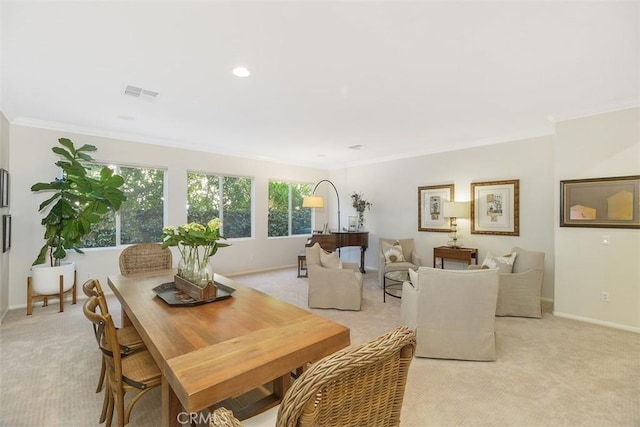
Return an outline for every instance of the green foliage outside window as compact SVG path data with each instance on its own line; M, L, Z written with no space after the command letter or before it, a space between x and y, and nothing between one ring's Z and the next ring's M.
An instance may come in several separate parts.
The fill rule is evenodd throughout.
M311 195L312 189L311 184L300 184L277 181L269 181L269 188L268 232L268 237L277 237L293 235L307 234L311 234L311 210L306 208L302 208L302 203L305 196Z
M212 218L221 218L223 225L222 235L226 238L252 237L252 179L244 177L237 177L219 176L190 172L187 176L187 199L188 203L187 216L187 222L194 222L205 224Z
M82 246L86 248L113 247L119 244L129 244L151 242L158 242L162 233L164 212L164 171L157 169L129 167L114 167L118 174L122 176L125 182L121 188L127 197L127 201L123 203L118 213L120 220L119 224L120 242L116 240L117 231L116 220L116 215L112 212L103 218L101 222L92 227L92 232L82 239ZM90 173L99 173L101 165L94 165Z

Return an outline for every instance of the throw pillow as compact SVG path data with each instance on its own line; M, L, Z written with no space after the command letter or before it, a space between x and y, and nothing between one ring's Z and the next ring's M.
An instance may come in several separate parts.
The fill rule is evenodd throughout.
M402 247L398 241L396 241L392 244L385 242L383 242L383 254L385 258L385 263L404 262L405 260L403 254Z
M515 252L501 256L495 256L489 251L481 267L484 268L498 268L500 274L511 273L513 269L513 265L517 255L517 253Z
M323 250L320 253L320 261L322 266L326 268L337 269L342 269L343 267L342 263L336 252L327 252Z

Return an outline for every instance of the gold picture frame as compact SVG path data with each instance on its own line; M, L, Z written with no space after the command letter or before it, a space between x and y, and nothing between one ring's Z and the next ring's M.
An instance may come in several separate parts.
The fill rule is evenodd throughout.
M508 236L519 236L519 179L511 180L480 182L471 183L471 191L472 199L470 204L471 216L471 234L503 235Z
M640 175L629 176L565 180L560 181L560 227L625 228L635 229L640 228Z
M455 189L454 184L446 184L444 185L422 186L418 188L418 231L437 232L452 232L451 228L450 219L442 217L442 207L444 202L450 201L454 201Z

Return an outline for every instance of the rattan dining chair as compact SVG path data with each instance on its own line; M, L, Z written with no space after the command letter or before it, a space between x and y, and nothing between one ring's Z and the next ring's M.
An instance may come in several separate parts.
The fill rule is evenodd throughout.
M124 249L119 256L119 264L121 274L126 275L140 272L162 270L167 270L172 268L172 251L168 248L162 248L162 244L152 243L142 243L130 246Z
M118 340L121 348L121 354L124 356L139 350L146 348L139 334L133 326L126 326L117 329ZM88 297L96 296L101 298L98 299L101 313L109 313L107 302L99 280L95 279L89 279L84 283L82 287L84 294ZM103 387L106 369L104 359L102 359L102 365L97 388L95 393L99 393ZM98 333L94 324L94 333Z
M413 358L416 342L414 332L405 327L399 327L375 339L359 346L339 351L310 366L291 386L284 396L280 405L264 414L241 422L234 417L232 412L225 408L218 408L210 415L210 427L232 426L273 425L280 427L289 426L399 426L400 416L409 366ZM264 421L271 416L272 420ZM277 409L277 417L273 417Z
M161 381L161 372L148 350L141 350L122 358L116 330L112 317L109 313L99 313L100 297L93 296L85 301L83 308L84 314L94 325L98 335L99 347L103 354L107 369L106 393L110 396L105 399L106 408L102 408L106 415L106 426L110 426L112 421L114 406L117 413L118 427L122 427L129 423L130 414L133 407L138 401L143 396L150 390L160 385ZM125 393L135 393L125 406Z

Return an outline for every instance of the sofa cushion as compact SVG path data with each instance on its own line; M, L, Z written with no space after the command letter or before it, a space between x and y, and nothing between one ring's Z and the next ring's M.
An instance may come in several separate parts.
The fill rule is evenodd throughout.
M488 252L485 259L482 264L481 268L495 268L499 269L499 274L508 274L512 273L514 264L517 254L516 252L512 252L512 253L501 256L496 256L490 252Z

